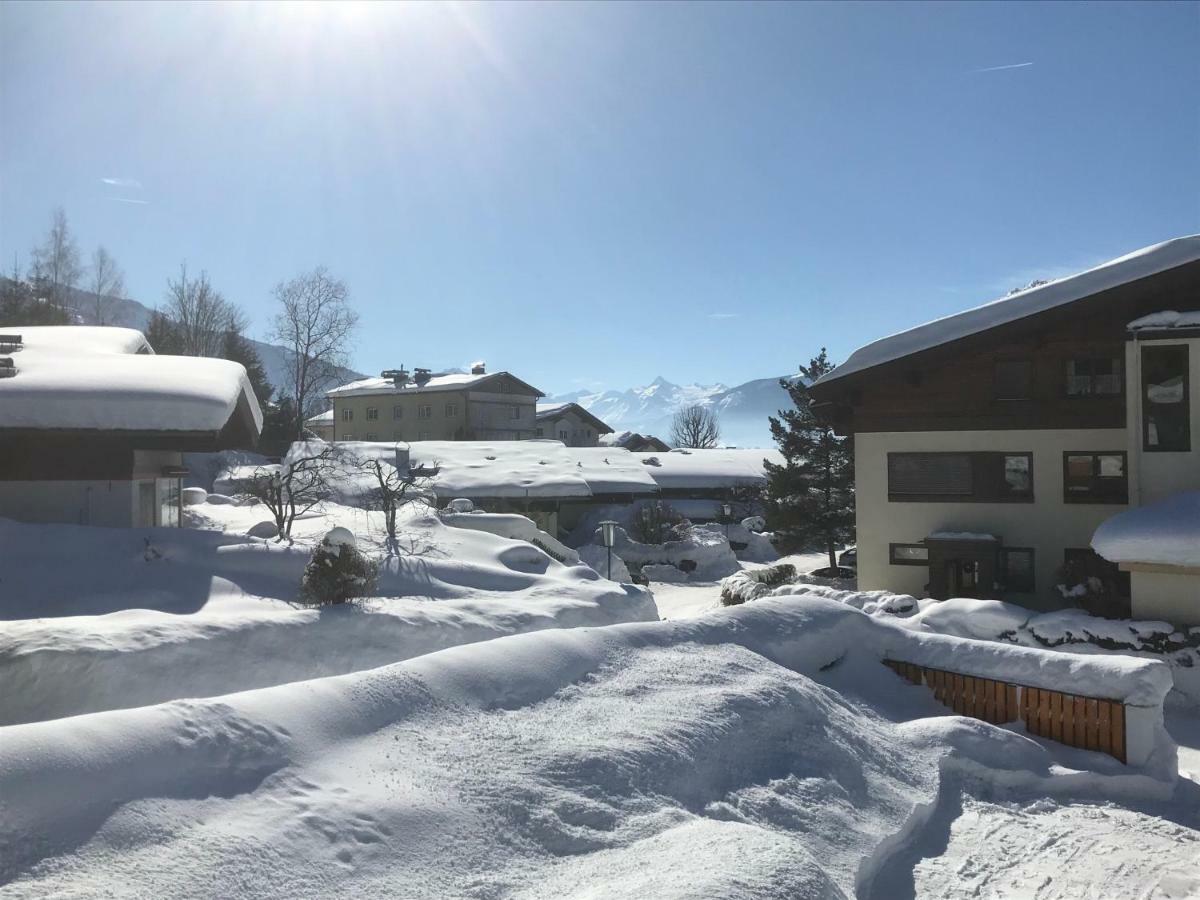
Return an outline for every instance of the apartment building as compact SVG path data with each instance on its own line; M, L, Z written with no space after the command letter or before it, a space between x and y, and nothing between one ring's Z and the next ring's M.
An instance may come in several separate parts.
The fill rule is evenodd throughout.
M861 348L811 388L815 409L844 434L854 434L859 586L943 598L953 596L1000 597L1044 610L1069 604L1058 588L1065 564L1083 565L1128 598L1131 593L1130 560L1103 560L1091 550L1093 534L1108 519L1130 508L1200 488L1200 414L1193 408L1200 393L1200 330L1179 326L1193 320L1177 312L1200 309L1200 235L1149 247L1075 275L880 340ZM1132 614L1150 607L1132 589Z
M411 374L405 368L384 371L380 377L360 380L328 391L325 396L332 402L332 441L404 441L525 440L535 437L537 400L545 394L507 372L487 373L483 365L475 365L470 373L433 374L427 369L415 368Z

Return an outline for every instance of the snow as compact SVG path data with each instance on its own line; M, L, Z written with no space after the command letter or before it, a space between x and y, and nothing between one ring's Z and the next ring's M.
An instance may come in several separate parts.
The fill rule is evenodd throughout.
M1200 327L1200 311L1183 312L1169 311L1162 311L1141 317L1128 323L1127 329L1132 332L1144 330L1151 330Z
M560 442L548 440L524 441L434 441L414 442L408 445L410 465L438 467L439 471L430 485L440 498L567 498L590 497L592 492L576 460Z
M1115 814L1151 842L1108 845L1113 890L1163 876L1167 865L1185 877L1196 830L1193 789L1130 770L1097 754L1058 748L1016 732L945 714L925 689L907 685L878 664L879 641L905 634L833 600L775 598L691 620L541 631L454 647L366 671L234 693L6 727L0 745L0 875L18 895L105 894L195 896L219 884L227 896L643 896L662 897L893 896L900 874L976 803L1017 803L1030 810L1101 808L1134 798L1159 804L1161 817ZM947 848L960 855L981 852L989 842L968 816ZM954 875L925 866L910 876L957 891ZM1170 853L1167 814L1192 817ZM1084 879L1092 860L1063 857L1068 876ZM1019 816L989 822L1020 835ZM1116 862L1145 855L1126 871ZM1088 836L1082 822L1067 835Z
M740 486L765 486L767 479L764 467L764 459L776 464L783 464L782 454L775 450L727 449L673 450L667 453L637 453L633 455L641 460L651 476L661 489L713 489Z
M1170 240L1138 250L1081 273L1054 281L878 340L856 350L839 366L816 382L823 385L855 373L1073 302L1097 293L1186 264L1200 260L1200 234Z
M1122 512L1105 521L1092 536L1092 547L1100 555L1114 563L1146 563L1185 567L1200 567L1200 490L1173 495L1162 501Z
M328 409L305 420L306 424L332 424L334 420L334 409Z
M658 492L658 484L636 455L621 447L597 447L593 448L567 447L565 451L568 457L574 460L578 473L587 483L593 495L613 494L652 495Z
M396 385L390 378L372 377L358 380L326 391L327 398L363 396L378 394L400 394L434 392L438 391L470 389L479 383L508 373L500 372L486 374L474 375L466 373L447 373L434 375L424 384L419 386L411 378L405 385Z
M940 531L929 534L928 539L936 540L957 541L990 541L994 542L1000 540L996 536L988 533L943 531Z
M241 400L251 411L257 428L261 429L262 415L244 368L238 363L216 359L154 355L139 332L122 328L75 326L40 326L4 329L23 336L23 347L10 353L18 372L15 377L0 379L0 401L4 409L3 428L218 432L226 425Z
M449 526L484 531L511 539L538 544L560 561L568 565L576 565L579 561L578 552L564 545L548 533L539 529L531 519L517 514L498 514L475 511L463 512L454 511L452 500L451 506L439 514L440 521Z

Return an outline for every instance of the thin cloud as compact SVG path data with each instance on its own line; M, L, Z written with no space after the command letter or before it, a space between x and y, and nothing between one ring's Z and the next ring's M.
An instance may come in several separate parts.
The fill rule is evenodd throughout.
M729 313L710 313L707 318L714 319L730 319L739 317L741 314Z
M981 68L970 70L974 73L982 73L1006 70L1015 69L1033 66L1034 62L1021 62L1023 63L1010 64Z
M149 205L150 201L147 200L119 197L112 198L118 202L130 204L143 205Z
M138 179L117 177L106 177L101 179L102 183L112 186L117 187L133 189L142 189L142 185Z

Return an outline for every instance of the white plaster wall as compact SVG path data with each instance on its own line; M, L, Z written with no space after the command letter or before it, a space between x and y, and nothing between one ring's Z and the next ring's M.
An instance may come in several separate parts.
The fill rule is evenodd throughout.
M1126 341L1127 428L1131 466L1138 474L1136 493L1131 489L1131 503L1144 506L1181 491L1200 489L1200 339L1168 339ZM1166 346L1186 344L1189 348L1189 391L1191 452L1145 452L1142 448L1142 389L1140 359L1142 346Z
M884 589L922 596L929 576L926 566L894 566L889 564L889 543L916 543L935 531L988 532L1002 537L1005 546L1035 549L1035 594L1029 595L1008 594L1006 598L1040 608L1056 608L1062 605L1054 586L1065 548L1087 548L1097 525L1127 506L1107 504L1069 504L1063 502L1063 452L1122 450L1126 447L1126 429L1082 429L1068 430L959 431L862 433L855 434L858 573L860 589ZM981 451L1033 453L1034 503L969 503L889 502L887 488L887 453L910 452Z
M1189 626L1200 625L1200 575L1133 571L1131 575L1132 599L1132 614L1135 619L1154 620L1164 620L1179 626Z
M35 523L60 523L102 526L131 527L136 524L136 481L72 481L0 481L0 517Z

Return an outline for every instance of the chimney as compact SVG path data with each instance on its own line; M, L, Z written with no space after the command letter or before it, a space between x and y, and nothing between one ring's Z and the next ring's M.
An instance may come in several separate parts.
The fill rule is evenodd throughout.
M397 370L385 370L381 372L381 377L391 380L396 387L403 387L409 380L409 374L403 365Z
M418 387L423 387L431 379L431 369L416 367L414 369L413 380Z
M471 375L482 375L486 374L485 361L477 361L471 365Z

